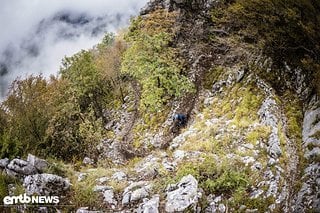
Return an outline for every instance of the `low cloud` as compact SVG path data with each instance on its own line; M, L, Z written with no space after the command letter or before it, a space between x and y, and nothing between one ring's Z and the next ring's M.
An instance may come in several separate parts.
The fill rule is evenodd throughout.
M28 75L42 73L45 77L58 72L61 60L65 55L69 56L83 49L87 49L98 43L106 32L114 32L128 24L130 17L136 15L141 7L146 4L147 0L67 0L2 0L0 10L0 24L2 27L2 31L0 35L0 97L4 95L11 81L19 76L23 78Z

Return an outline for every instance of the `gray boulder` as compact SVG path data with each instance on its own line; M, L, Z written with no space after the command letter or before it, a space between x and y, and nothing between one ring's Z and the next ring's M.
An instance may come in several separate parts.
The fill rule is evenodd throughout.
M99 192L103 195L104 201L106 204L111 205L111 206L114 210L115 206L116 208L117 202L114 195L114 191L112 187L103 185L96 185L93 189L94 192Z
M113 179L117 181L123 181L127 179L127 175L122 171L117 171L119 172L115 172L112 176L112 180Z
M93 165L94 164L94 160L88 157L85 157L83 160L83 164L89 165Z
M0 159L0 168L4 169L9 163L10 162L8 158L3 158L5 159Z
M155 195L150 199L147 198L143 199L143 203L139 205L138 209L137 210L136 209L137 213L158 213L159 211L159 207L160 197L159 195Z
M87 173L79 173L78 176L77 181L80 182L86 179L88 175Z
M179 183L174 187L173 188L172 185L167 193L167 197L165 207L166 212L181 212L192 206L196 207L199 198L201 198L201 193L199 193L197 180L191 175L188 175L183 177ZM172 189L177 188L174 190Z
M19 159L14 159L7 165L6 172L9 176L18 177L30 175L38 173L37 172L37 170L33 165L26 161Z
M35 194L40 195L59 195L63 194L69 189L70 185L70 184L69 180L56 175L50 174L38 174L34 175L30 175L24 178L24 180L23 185L25 189L25 192L29 195Z
M122 205L127 205L130 203L134 202L139 201L139 200L149 196L150 193L152 188L152 185L148 184L148 182L146 181L138 181L140 182L135 182L131 184L125 189L123 194Z
M31 154L28 154L27 161L39 171L42 172L46 169L48 168L49 164L48 162L35 156Z
M103 184L107 182L108 180L109 182L109 178L107 177L101 177L95 180L100 184Z
M110 189L108 189L103 192L103 196L104 200L105 203L111 205L113 209L114 208L115 208L117 204L117 201L115 199L114 192L112 188Z
M263 124L271 127L271 133L269 137L268 144L268 154L272 157L276 159L281 156L282 152L280 146L280 140L278 132L278 125L281 119L280 120L281 117L279 113L280 111L279 107L276 102L274 98L270 96L266 98L262 104L262 105L258 112L260 118Z
M103 185L96 185L95 187L94 185L93 191L96 192L103 192L107 190L112 189L111 187Z
M161 166L161 162L160 164L161 159L157 157L156 157L151 154L152 155L147 156L144 160L136 164L134 169L140 176L144 177L144 179L150 178L154 178L156 177Z

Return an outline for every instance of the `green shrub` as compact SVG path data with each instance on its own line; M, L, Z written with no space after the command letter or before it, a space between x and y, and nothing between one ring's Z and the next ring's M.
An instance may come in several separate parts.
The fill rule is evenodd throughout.
M142 109L154 112L159 110L169 101L176 97L180 97L184 94L193 91L193 86L186 76L182 75L182 64L177 56L176 50L170 46L174 33L174 23L175 17L173 13L169 13L160 10L145 19L139 18L133 21L129 32L126 38L129 43L129 47L125 53L122 65L122 72L127 75L132 77L138 81L142 87L141 102L141 107Z
M232 192L239 188L246 187L248 183L247 178L243 173L235 171L229 170L225 170L216 180L208 179L203 183L204 189L206 191L213 193L219 193L219 194Z
M186 163L179 167L175 179L180 180L184 176L190 174L194 176L199 182L200 187L208 194L223 194L231 196L234 192L240 188L247 188L249 181L249 179L246 173L238 167L238 163L234 160L229 159L225 159L221 162L217 162L212 158L207 157L203 162L192 162Z

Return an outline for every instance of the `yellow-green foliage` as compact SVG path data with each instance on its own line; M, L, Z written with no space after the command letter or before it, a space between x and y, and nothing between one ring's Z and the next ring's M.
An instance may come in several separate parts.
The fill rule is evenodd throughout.
M258 117L257 111L261 105L263 98L263 96L259 94L259 89L256 88L256 86L251 85L249 86L241 89L236 92L236 94L239 98L240 100L238 105L234 108L235 110L234 120L236 125L240 127L247 127L249 123L255 121L259 118Z
M213 104L213 110L215 115L220 117L223 116L229 119L233 119L233 124L240 128L241 127L245 128L246 127L258 120L258 116L257 112L262 102L264 96L261 93L255 84L243 85L239 83L230 88L227 88L226 92L221 95Z
M173 38L175 31L174 25L176 14L165 10L158 10L148 16L143 18L139 17L132 22L129 32L126 37L129 44L129 47L125 53L122 65L122 72L138 80L138 81L142 87L141 102L140 108L146 111L155 112L161 110L165 104L173 98L182 96L184 93L191 92L193 87L187 77L181 74L182 64L177 54L177 50L173 48L169 45Z
M301 103L299 102L298 98L297 98L290 96L291 97L286 97L287 99L285 106L285 113L288 120L287 119L288 134L289 138L293 138L297 140L301 140L302 138L302 130L301 130L303 118Z
M303 169L304 159L303 154L304 156L304 152L302 146L302 126L303 118L302 109L302 105L299 99L294 95L291 92L287 91L284 96L283 98L284 108L285 115L287 119L286 128L287 137L291 140L294 141L299 159L301 169ZM281 133L280 135L280 139L285 136L281 137Z
M181 149L188 151L200 151L206 153L213 153L219 156L223 156L228 152L237 152L243 136L244 136L246 141L255 145L258 140L265 140L269 137L271 130L270 128L263 125L258 125L258 114L257 112L262 103L263 96L259 90L251 83L245 85L237 84L230 88L226 88L224 93L213 99L213 104L205 108L204 108L202 113L203 117L196 118L194 122L194 128L198 131L197 133L187 137L184 143L182 144ZM211 123L210 120L217 117L220 117L218 123Z
M266 139L268 138L271 132L271 131L270 127L264 126L258 126L246 134L246 140L250 143L254 145L256 145L257 141L261 140Z

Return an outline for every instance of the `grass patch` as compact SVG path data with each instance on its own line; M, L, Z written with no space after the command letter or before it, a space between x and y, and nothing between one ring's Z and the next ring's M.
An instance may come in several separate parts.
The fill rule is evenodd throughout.
M256 127L248 133L247 134L245 138L246 141L254 145L260 140L264 140L268 139L269 136L271 132L271 128L268 126L264 126L258 126Z

